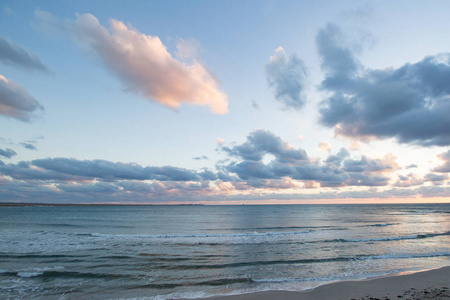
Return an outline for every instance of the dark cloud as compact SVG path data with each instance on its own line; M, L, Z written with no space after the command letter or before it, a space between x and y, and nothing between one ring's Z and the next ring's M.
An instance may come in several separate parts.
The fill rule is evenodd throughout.
M444 162L442 165L434 169L435 172L450 172L450 150L447 151L439 155L438 154L438 158Z
M49 158L47 159L40 159L29 162L20 162L16 164L0 164L0 174L7 175L16 179L39 180L52 180L75 181L91 180L95 179L107 181L128 180L148 180L171 181L199 181L203 177L213 177L206 172L199 174L194 171L170 166L156 167L143 167L134 163L116 163L104 160L80 160L64 158Z
M0 62L5 64L20 67L29 70L36 70L40 71L49 72L49 70L41 61L38 56L24 49L18 45L0 36Z
M350 48L348 48L343 45L344 37L339 27L333 24L327 24L326 28L320 30L316 38L316 42L319 54L322 59L322 69L327 72L327 77L325 80L326 86L344 85L348 79L351 78L358 69L359 65Z
M58 184L56 187L61 190L67 193L77 193L90 194L90 195L99 193L103 194L108 193L113 193L119 191L119 187L113 184L109 183L101 182L96 183L73 184Z
M13 150L8 148L5 149L0 149L0 156L7 157L5 158L10 158L18 154Z
M366 69L359 63L350 47L342 43L343 38L340 28L330 23L326 28L321 30L317 37L317 44L319 53L322 59L322 69L326 72L326 76L321 85L322 89L332 94L321 103L320 122L325 126L334 127L337 134L353 138L363 139L368 138L396 138L399 142L417 144L425 146L434 145L450 145L450 119L448 115L450 108L450 54L445 54L426 57L422 61L412 64L406 64L402 67L377 70Z
M306 151L302 149L295 149L279 137L268 131L264 130L257 130L249 134L246 142L241 145L235 146L231 148L227 147L222 147L222 150L229 154L229 155L239 157L246 160L259 161L267 154L271 154L273 155L282 162L287 162L307 159Z
M30 95L26 89L19 84L11 80L6 79L4 76L0 75L0 115L14 118L22 121L29 122L41 116L44 109L34 97Z
M216 180L218 178L216 174L213 172L208 170L204 170L204 171L198 174L203 180Z
M349 150L341 149L336 155L331 155L323 162L309 158L304 149L297 149L285 142L279 137L270 132L262 130L258 130L249 134L247 141L242 144L231 147L221 147L230 156L239 159L226 162L222 168L227 172L237 175L240 179L245 181L258 180L258 184L267 180L290 178L295 180L319 182L321 187L355 186L381 186L388 185L390 178L384 173L391 173L399 168L394 155L387 155L382 159L371 159L365 156L358 160L349 158ZM267 154L273 155L273 159L269 162L263 162Z
M29 162L20 162L16 164L6 164L0 161L0 175L4 175L9 176L14 179L21 180L27 180L50 181L80 181L84 179L84 178L77 176L62 173L50 170L46 170L41 168L38 168Z
M59 202L169 202L225 200L304 199L374 198L401 197L409 197L419 195L437 195L443 193L443 189L408 189L408 187L419 186L425 184L444 187L444 181L448 179L448 175L436 172L426 175L423 179L414 174L392 176L399 168L394 155L388 154L381 158L371 158L367 156L353 157L349 151L344 148L322 160L309 157L305 150L296 148L269 131L257 130L249 134L243 143L230 146L222 145L220 149L228 158L218 163L216 171L205 169L198 171L169 166L158 167L152 166L146 167L133 163L125 163L102 160L81 160L66 158L51 158L7 164L0 160L0 201ZM325 188L316 193L292 194L293 190L317 188ZM378 190L374 187L389 185L399 188ZM338 187L355 187L350 190L342 191ZM279 194L284 189L290 189L289 193ZM447 159L446 153L442 153L439 158Z
M21 144L20 142L20 145L29 150L32 150L37 151L37 149L33 144L29 143L22 142Z
M306 102L304 92L306 83L307 71L306 67L302 60L293 55L289 58L285 53L283 48L281 46L275 50L275 53L271 56L270 61L266 66L266 75L269 86L274 89L275 98L284 104L288 108L300 109Z
M80 160L63 158L32 160L32 164L43 169L69 175L90 178L94 178L106 180L156 180L167 181L171 180L176 181L197 181L201 177L194 171L170 166L156 167L143 167L134 163L116 163L104 160Z

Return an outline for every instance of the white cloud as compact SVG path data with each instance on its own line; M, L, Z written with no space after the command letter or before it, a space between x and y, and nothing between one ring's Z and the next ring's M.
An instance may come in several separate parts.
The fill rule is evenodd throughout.
M331 146L329 142L320 142L318 146L319 150L323 151L321 152L329 153L331 149Z
M217 142L216 140L218 146L222 146L225 142L225 139L223 138L217 138Z

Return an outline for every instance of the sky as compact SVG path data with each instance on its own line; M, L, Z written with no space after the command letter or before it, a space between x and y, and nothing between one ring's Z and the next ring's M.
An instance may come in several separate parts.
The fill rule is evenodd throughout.
M130 1L0 1L0 202L166 204L250 204L450 202L450 25L448 1Z

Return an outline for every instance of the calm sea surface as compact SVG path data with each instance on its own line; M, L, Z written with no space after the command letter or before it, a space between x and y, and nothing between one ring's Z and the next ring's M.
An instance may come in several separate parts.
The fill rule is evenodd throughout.
M366 278L404 271L436 268L450 265L450 204L422 205L301 205L267 206L199 206L53 207L0 207L0 299L162 299L248 292L272 289L300 290L337 280Z

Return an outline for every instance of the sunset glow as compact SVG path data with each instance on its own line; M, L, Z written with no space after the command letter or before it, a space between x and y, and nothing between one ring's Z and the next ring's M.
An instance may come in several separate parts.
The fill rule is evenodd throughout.
M267 1L143 2L97 1L94 5L86 1L59 2L3 1L0 8L0 202L50 203L189 204L303 204L376 203L450 203L450 21L447 15L450 5L447 1L367 2L356 1L316 3L311 1L275 2Z

